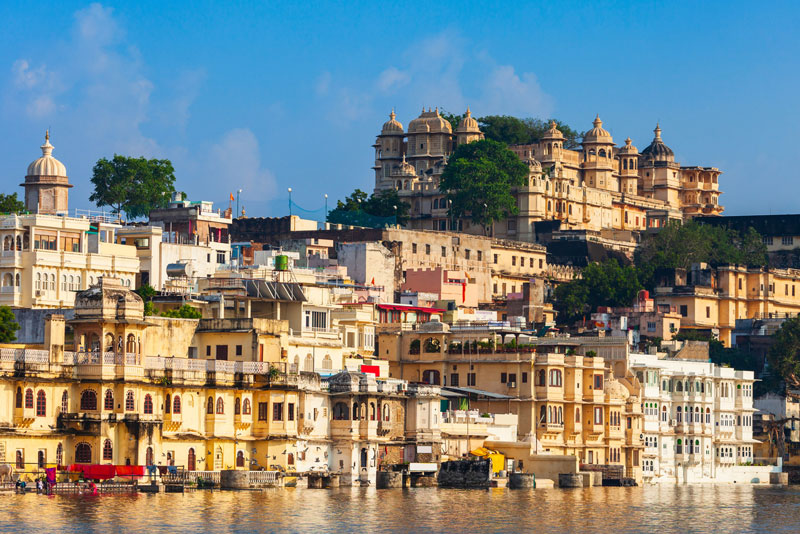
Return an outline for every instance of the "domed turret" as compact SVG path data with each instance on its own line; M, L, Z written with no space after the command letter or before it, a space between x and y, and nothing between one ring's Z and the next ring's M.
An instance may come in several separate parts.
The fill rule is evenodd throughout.
M584 144L590 143L607 144L613 143L613 139L610 133L606 130L602 128L602 121L597 114L596 118L593 122L593 128L586 133L583 139Z
M396 167L392 171L392 176L416 177L416 171L414 167L406 161L404 154L401 163Z
M661 130L658 124L654 130L655 137L649 146L642 151L641 155L653 161L663 161L670 162L674 161L674 153L663 141L661 137Z
M638 150L637 147L632 145L632 141L629 136L625 141L625 146L621 147L618 151L624 154L638 154Z
M46 131L45 142L41 147L42 156L33 161L28 167L24 183L19 185L25 188L25 204L28 211L35 213L52 214L65 213L68 209L68 189L72 187L68 182L66 168L61 162L52 156L53 147L50 143L49 131Z
M466 111L465 116L461 120L456 130L457 133L476 133L480 132L480 129L477 120L472 117L469 106Z
M430 111L426 112L423 106L422 112L419 117L412 120L409 124L408 129L408 133L426 133L430 131L430 128L427 120L430 116Z
M381 134L403 134L403 126L400 122L396 120L396 115L393 109L390 114L390 120L384 123L382 129Z
M565 139L563 133L557 128L557 124L553 119L550 124L550 128L545 133L542 137L542 140L553 139L558 139L562 140Z
M430 132L435 133L452 133L452 126L449 121L443 118L439 113L438 106L431 116L427 120L429 126Z

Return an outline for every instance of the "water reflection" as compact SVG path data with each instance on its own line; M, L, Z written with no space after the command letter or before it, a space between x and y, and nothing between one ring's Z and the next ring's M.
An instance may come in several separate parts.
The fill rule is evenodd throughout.
M118 532L149 533L182 531L195 532L503 532L681 532L712 532L723 533L756 532L800 532L800 489L708 485L702 486L528 490L491 489L486 491L446 489L377 490L373 488L341 488L336 490L278 489L261 492L196 492L188 494L81 496L0 495L4 510L0 520L0 532L23 532L38 531L95 533Z

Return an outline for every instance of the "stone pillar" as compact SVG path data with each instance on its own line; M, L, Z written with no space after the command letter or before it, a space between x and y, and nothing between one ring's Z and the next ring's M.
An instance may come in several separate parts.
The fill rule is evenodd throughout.
M535 475L532 473L509 473L509 487L517 489L518 488L535 488Z
M576 473L563 473L559 475L558 481L559 487L566 488L579 488L583 487L583 478L580 474Z
M222 470L220 473L220 485L221 489L249 489L250 485L248 475L249 471L243 470Z

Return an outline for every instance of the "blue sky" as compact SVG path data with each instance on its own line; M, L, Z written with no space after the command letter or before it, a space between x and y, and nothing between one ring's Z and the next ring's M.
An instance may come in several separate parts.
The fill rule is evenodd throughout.
M118 3L48 2L2 2L0 10L5 29L0 35L0 170L5 178L4 192L19 191L28 163L38 156L45 128L51 127L54 155L66 164L73 185L70 207L89 208L91 168L98 158L115 154L169 158L175 166L178 188L195 198L226 205L229 192L243 188L242 201L249 216L278 216L288 212L286 187L293 187L293 201L308 209L322 208L326 192L334 201L359 188L372 191L372 142L393 106L404 126L427 105L461 113L469 104L475 116L492 114L557 118L585 131L597 112L619 145L629 135L640 150L649 144L656 121L660 121L664 139L681 163L719 167L726 214L798 212L796 150L800 116L798 100L800 4L778 2L757 6L751 2L541 2L533 3L443 2L397 3L163 2L141 1Z

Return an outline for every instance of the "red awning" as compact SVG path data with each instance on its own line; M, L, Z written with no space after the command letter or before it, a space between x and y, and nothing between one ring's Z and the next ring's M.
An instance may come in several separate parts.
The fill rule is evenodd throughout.
M362 373L370 373L375 375L376 377L380 377L380 367L375 365L361 365L360 369Z

